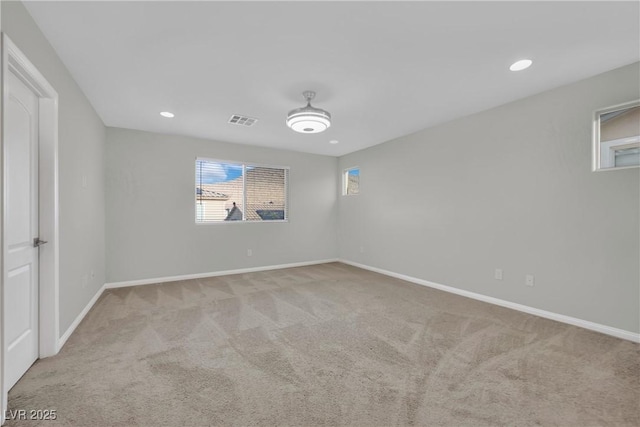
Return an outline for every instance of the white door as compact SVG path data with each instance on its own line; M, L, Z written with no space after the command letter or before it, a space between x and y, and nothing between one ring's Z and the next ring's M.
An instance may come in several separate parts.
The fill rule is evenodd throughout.
M38 248L34 246L34 238L38 237L38 130L39 127L38 97L33 91L13 74L8 72L8 102L5 106L5 119L4 124L6 217L5 250L4 319L5 355L5 390L9 390L38 358L38 291L39 281Z

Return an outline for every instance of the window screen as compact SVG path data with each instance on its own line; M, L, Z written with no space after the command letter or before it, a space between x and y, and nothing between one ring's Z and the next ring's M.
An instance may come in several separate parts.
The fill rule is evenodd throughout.
M237 221L282 221L287 220L287 191L288 167L262 166L205 159L196 159L196 191L195 212L197 223L207 223Z

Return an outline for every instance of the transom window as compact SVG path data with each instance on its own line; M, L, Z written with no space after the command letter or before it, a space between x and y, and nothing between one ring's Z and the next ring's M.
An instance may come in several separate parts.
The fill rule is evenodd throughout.
M285 167L258 165L199 158L195 162L195 207L196 223L211 223L237 221L284 221L288 220L287 207L287 189L289 168Z

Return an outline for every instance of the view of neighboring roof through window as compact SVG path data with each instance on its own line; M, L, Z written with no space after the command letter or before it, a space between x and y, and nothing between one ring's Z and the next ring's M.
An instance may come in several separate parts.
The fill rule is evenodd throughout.
M358 167L354 167L345 170L343 177L343 195L355 195L359 194L360 168Z
M195 185L196 223L210 223L236 221L287 221L287 192L288 168L271 166L260 166L205 159L197 159L195 170Z

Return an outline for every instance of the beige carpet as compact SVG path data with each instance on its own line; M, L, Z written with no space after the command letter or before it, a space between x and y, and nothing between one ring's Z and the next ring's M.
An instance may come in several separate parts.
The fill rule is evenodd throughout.
M38 361L9 393L9 409L55 409L59 419L40 423L48 426L161 425L304 426L341 425L382 426L415 425L439 426L534 425L548 426L640 425L640 349L637 344L423 287L337 263L316 266L109 290L101 297L58 356ZM9 425L32 424L12 421Z

